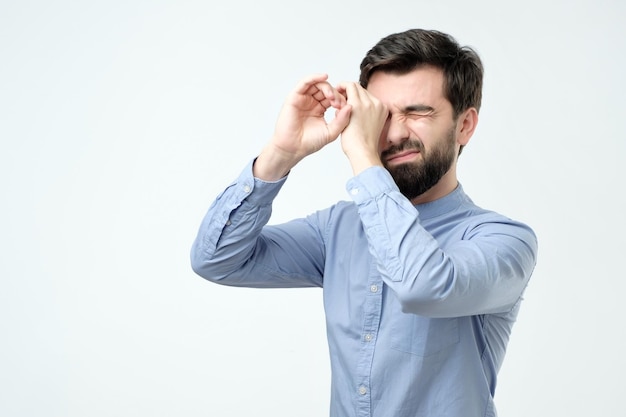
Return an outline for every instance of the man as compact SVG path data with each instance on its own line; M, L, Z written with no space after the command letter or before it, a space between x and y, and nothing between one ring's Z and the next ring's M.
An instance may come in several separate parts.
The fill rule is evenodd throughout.
M411 30L385 37L369 51L361 64L360 82L331 85L324 74L306 77L286 99L270 142L234 182L214 202L203 221L191 252L193 270L206 279L225 285L253 287L322 287L332 370L331 417L364 416L448 416L463 417L496 415L493 399L496 379L522 296L536 262L537 243L533 231L525 225L474 205L456 179L456 160L476 128L482 93L482 64L473 49L459 46L453 38L437 31ZM339 137L355 176L346 184L352 202L341 202L307 217L279 225L267 226L273 200L295 164ZM324 112L331 107L337 112L331 121L324 120Z

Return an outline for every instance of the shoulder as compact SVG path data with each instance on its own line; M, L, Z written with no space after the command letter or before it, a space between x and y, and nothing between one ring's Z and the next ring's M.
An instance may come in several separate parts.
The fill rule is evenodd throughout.
M316 211L306 216L305 220L318 229L324 235L335 234L341 231L345 231L361 226L356 205L350 201L340 201L330 206Z
M356 205L350 201L340 201L326 208L320 209L309 215L308 218L320 223L335 223L341 220L358 219L358 213Z
M528 248L535 253L538 245L537 241L537 237L531 226L521 221L517 220L495 211L483 208L471 203L465 207L465 232L464 239L469 240L487 238L494 241L499 241L503 244L507 243L517 242L516 245L521 245Z

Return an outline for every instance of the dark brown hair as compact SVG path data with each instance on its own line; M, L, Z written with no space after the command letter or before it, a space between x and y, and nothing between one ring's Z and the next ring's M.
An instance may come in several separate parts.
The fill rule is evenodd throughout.
M413 29L403 32L392 34L382 39L367 53L360 66L361 72L359 82L366 89L370 78L374 72L380 71L392 73L405 74L421 66L433 66L442 70L444 75L444 95L452 105L454 118L467 109L473 107L479 112L482 98L483 66L478 55L471 47L459 45L453 37L439 31L419 29Z

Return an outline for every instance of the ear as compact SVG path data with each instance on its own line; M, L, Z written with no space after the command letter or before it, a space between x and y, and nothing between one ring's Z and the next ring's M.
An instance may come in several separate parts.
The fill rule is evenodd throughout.
M472 107L468 109L459 115L457 122L457 143L463 146L467 145L475 130L478 122L478 113L476 109Z

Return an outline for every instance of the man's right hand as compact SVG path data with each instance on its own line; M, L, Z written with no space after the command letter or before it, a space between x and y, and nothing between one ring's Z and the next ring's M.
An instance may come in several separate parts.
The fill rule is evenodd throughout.
M339 93L327 80L328 76L324 74L316 74L303 79L287 98L280 112L272 139L266 146L256 160L253 168L254 176L260 179L268 181L274 181L283 177L303 158L321 149L326 145L334 141L349 123L351 106L347 105L345 96ZM326 110L331 107L336 109L335 117L328 123L324 117Z

